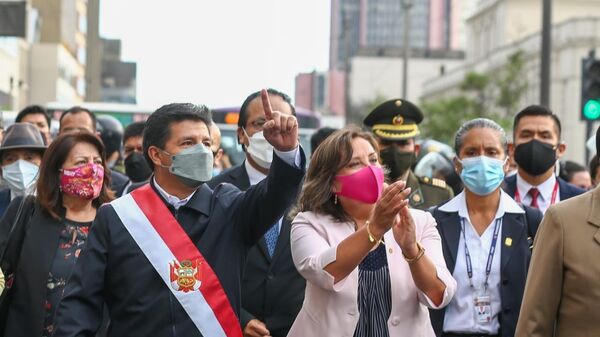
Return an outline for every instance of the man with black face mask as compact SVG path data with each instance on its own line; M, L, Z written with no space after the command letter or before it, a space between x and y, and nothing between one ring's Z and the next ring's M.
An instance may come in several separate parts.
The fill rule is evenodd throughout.
M390 181L404 180L412 191L408 199L411 207L419 209L427 209L432 206L437 205L452 198L453 193L443 180L427 177L418 177L413 173L411 168L415 164L417 155L419 151L419 145L415 142L417 137L420 133L418 125L423 119L423 115L420 109L412 103L403 99L392 99L379 105L364 119L363 123L370 128L378 141L380 153L380 158L389 171L388 177Z
M123 137L123 151L125 171L126 175L130 178L133 183L147 182L147 181L152 173L152 170L143 155L143 134L145 126L145 122L142 121L129 124L125 129Z
M566 145L560 141L561 133L561 122L547 107L532 105L519 112L514 118L513 131L513 143L509 145L509 153L518 166L517 174L506 178L504 189L510 195L519 203L536 208L545 213L549 206L585 192L584 190L568 183L556 175L555 165L566 149Z

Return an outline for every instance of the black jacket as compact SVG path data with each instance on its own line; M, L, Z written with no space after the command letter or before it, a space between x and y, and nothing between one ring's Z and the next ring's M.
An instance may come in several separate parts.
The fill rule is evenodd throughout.
M561 178L557 176L556 179L558 180L559 186L560 201L562 201L570 198L576 196L585 192L586 191L567 182ZM503 190L513 198L514 198L517 184L517 174L507 177L504 182Z
M9 309L6 329L3 336L41 336L45 319L45 311L44 304L47 294L47 280L58 246L61 232L64 227L64 222L56 219L36 204L30 207L22 206L22 212L33 210L33 214L22 231L15 229L15 234L11 235L7 250L2 262L3 268L7 268L6 262L10 264L12 269L18 261L17 267L14 271L14 281ZM8 229L16 219L16 215L23 198L18 197L10 204L0 224L3 236L8 235ZM18 237L17 232L26 233L24 239ZM4 237L0 240L5 241Z
M304 299L305 279L297 272L291 256L290 239L291 219L284 215L276 248L272 258L268 253L267 247L263 236L249 251L246 262L242 285L242 306L240 314L242 329L252 319L256 318L265 323L272 337L285 337L296 317L302 305ZM244 162L224 172L207 183L214 188L222 183L229 183L244 191L251 186Z
M65 289L64 297L57 311L55 337L91 336L97 330L101 320L103 301L107 304L111 321L107 336L165 337L178 336L201 336L194 324L167 287L122 223L111 205L107 204L100 208L84 249ZM213 190L205 184L199 188L187 204L175 211L167 204L185 231L196 245L217 276L235 312L239 317L241 280L247 252L292 203L299 189L304 173L305 158L302 153L302 169L289 166L275 156L269 177L244 193L226 183Z
M115 193L115 197L119 197L123 195L127 186L130 185L130 181L128 177L123 174L118 172L114 170L111 170L111 188Z
M537 209L524 206L526 214L505 213L503 218L501 243L501 287L500 291L502 308L499 318L501 337L513 337L519 315L531 254L530 248L542 218L542 213ZM441 237L444 257L448 269L452 274L455 268L461 231L461 225L458 212L443 212L438 207L432 212L437 224L437 228ZM430 310L432 325L437 336L441 337L446 309ZM505 244L507 238L511 238L513 242L509 245Z
M1 189L0 190L0 217L2 217L6 211L8 207L11 202L11 192L9 188L3 188Z

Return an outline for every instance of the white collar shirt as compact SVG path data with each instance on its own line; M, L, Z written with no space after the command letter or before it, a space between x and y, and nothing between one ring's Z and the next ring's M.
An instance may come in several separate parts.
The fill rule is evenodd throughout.
M474 298L479 295L484 295L483 286L486 276L486 265L493 238L494 227L498 219L502 219L505 213L524 213L523 209L507 194L501 190L500 202L494 219L481 236L477 233L470 220L464 191L438 209L445 212L458 212L459 217L465 221L465 235L460 235L455 268L452 275L457 281L457 291L453 299L447 307L443 327L444 332L462 333L489 334L493 335L498 333L500 326L498 317L502 307L500 290L501 280L501 255L502 221L498 223L500 227L488 282L487 296L490 296L492 319L490 323L481 323L476 321L475 314ZM473 285L475 289L471 288L466 267L465 242L465 237L471 258L473 271L472 278Z
M548 179L538 186L534 186L525 181L518 173L517 176L517 187L520 198L523 205L530 206L532 202L532 198L528 191L533 187L537 187L539 191L538 200L538 209L544 214L552 203L552 196L554 192L555 185L557 184L557 179L555 175L551 175ZM556 196L554 203L560 202L560 192L558 186Z
M167 203L174 207L175 210L177 210L182 206L186 205L196 192L196 191L192 192L190 195L183 199L181 199L168 193L157 183L155 178L153 178L153 182L161 196L167 201Z

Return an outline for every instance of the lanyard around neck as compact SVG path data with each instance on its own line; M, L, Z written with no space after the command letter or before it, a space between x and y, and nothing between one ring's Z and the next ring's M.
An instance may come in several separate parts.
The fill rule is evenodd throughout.
M491 272L492 264L495 251L500 228L502 223L502 218L495 219L494 232L493 237L488 255L485 272L486 276L483 286L487 292L489 276ZM473 281L472 282L473 272L472 263L467 243L465 231L465 218L461 218L461 230L463 237L464 244L466 265L469 281L471 288L474 288Z

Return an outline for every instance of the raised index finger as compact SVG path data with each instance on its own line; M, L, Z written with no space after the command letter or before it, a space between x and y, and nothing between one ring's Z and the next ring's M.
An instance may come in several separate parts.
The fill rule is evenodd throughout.
M272 109L269 97L269 95L266 89L262 89L261 92L261 97L266 120L272 120Z

